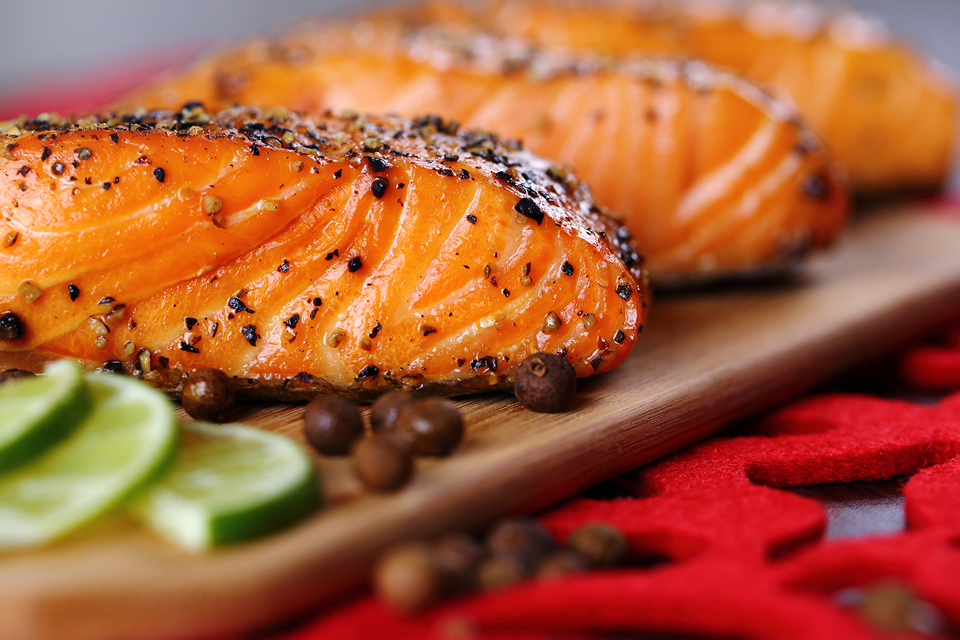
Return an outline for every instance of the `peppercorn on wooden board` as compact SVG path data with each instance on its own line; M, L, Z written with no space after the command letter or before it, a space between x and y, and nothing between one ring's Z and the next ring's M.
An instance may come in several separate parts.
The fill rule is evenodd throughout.
M353 476L347 459L319 459L328 505L308 521L282 534L201 557L174 549L119 515L49 549L0 557L0 636L6 640L153 640L203 637L264 625L309 610L362 583L373 560L396 541L481 525L501 515L531 512L701 438L727 422L773 404L831 374L928 329L960 313L960 221L936 213L932 206L913 205L862 218L835 250L814 260L804 275L792 283L720 290L656 301L649 326L633 355L616 372L582 381L573 412L557 415L531 414L505 394L471 397L458 401L469 425L465 442L451 458L439 461L418 460L416 476L407 488L395 494L367 494ZM300 439L300 406L249 407L241 419Z

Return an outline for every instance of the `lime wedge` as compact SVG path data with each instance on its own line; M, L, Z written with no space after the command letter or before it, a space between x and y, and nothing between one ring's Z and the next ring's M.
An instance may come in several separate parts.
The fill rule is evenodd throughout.
M0 474L29 461L70 434L80 423L89 411L91 403L90 395L79 367L68 361L58 361L47 366L45 375L12 381L0 386Z
M175 453L177 440L177 425L172 404L165 395L132 378L114 375L90 374L84 377L93 399L93 408L71 436L32 462L0 478L0 548L7 549L35 546L57 538L117 506L138 489L161 474Z
M214 425L196 423L183 426L180 454L169 472L134 501L131 507L132 512L154 530L182 547L195 551L255 538L289 526L302 519L317 507L320 497L315 468L308 454L297 444L284 436L241 425Z

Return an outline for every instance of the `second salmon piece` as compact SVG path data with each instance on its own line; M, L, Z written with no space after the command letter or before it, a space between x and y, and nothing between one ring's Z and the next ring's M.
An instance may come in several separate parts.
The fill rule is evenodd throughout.
M328 108L407 114L440 111L469 125L520 139L535 152L569 166L592 187L600 202L621 214L645 250L652 275L659 284L680 283L781 269L810 248L828 243L843 228L848 206L844 176L814 137L789 110L740 77L697 63L645 60L615 62L534 49L518 41L479 37L463 39L432 31L405 31L369 24L365 28L330 25L301 30L275 40L255 40L204 61L127 98L126 104L178 108L186 100L200 100L215 106L239 103L310 110Z
M233 376L249 397L292 399L333 392L366 398L393 387L438 394L510 387L521 360L538 351L564 354L581 377L610 370L625 361L642 329L647 307L646 275L629 234L595 206L585 187L549 176L551 165L491 135L467 131L437 118L409 121L363 117L308 116L240 109L210 115L196 104L179 111L98 116L71 121L48 118L7 123L0 134L0 366L37 370L51 358L76 358L88 366L124 371L176 392L184 371L213 366Z

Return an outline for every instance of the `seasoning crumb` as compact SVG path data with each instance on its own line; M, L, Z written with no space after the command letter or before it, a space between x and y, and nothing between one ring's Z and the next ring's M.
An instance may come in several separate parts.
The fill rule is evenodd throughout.
M186 352L197 354L201 353L198 348L183 341L180 341L180 350Z
M358 255L350 260L348 264L348 268L349 272L353 273L357 271L362 268L362 260Z
M19 297L28 305L32 304L42 296L42 292L38 286L31 281L27 280L19 285L18 293Z
M522 197L515 206L514 209L522 215L535 221L536 221L539 226L543 221L544 215L539 206L530 197Z
M477 218L476 216L472 214L467 214L466 218L470 223L475 225L477 222Z
M373 195L378 199L382 198L385 194L389 183L387 178L383 177L378 177L372 182L371 188Z
M209 216L220 212L223 206L223 200L210 194L205 194L202 199L202 203L204 210Z
M544 318L542 325L542 332L547 333L553 333L559 330L562 324L562 322L557 314L553 311L550 311Z
M158 167L153 170L153 174L156 180L162 184L165 180L165 169Z
M277 271L281 273L286 273L290 270L291 266L288 260L284 259L283 263L277 267Z
M241 330L242 335L251 346L256 346L259 337L255 325L245 325Z
M343 169L342 171L342 169L338 169L338 170L334 172L334 175L335 179L340 179L342 176Z
M80 295L81 291L75 284L68 284L68 291L71 301L76 301Z
M379 368L374 365L368 365L359 371L357 378L361 379L365 378L376 377L379 373Z
M574 274L574 268L568 261L564 261L561 267L561 270L564 275L571 276Z

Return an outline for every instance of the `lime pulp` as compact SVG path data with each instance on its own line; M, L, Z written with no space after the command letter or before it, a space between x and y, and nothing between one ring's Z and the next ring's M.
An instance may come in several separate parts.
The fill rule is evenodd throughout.
M304 518L318 506L320 495L315 468L308 454L295 442L283 436L243 425L214 425L197 423L183 426L181 452L168 473L133 502L130 510L151 528L184 548L195 551L251 539L285 528Z

